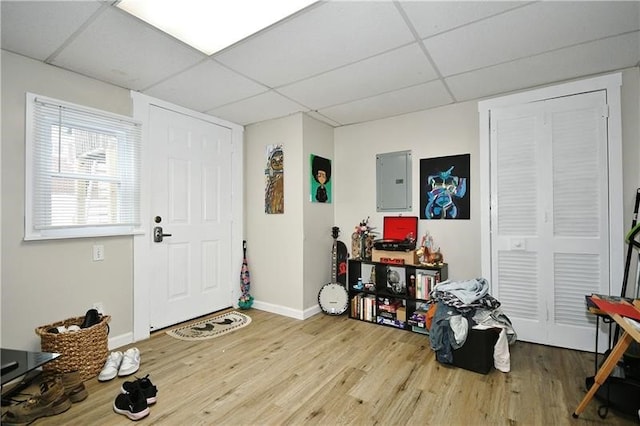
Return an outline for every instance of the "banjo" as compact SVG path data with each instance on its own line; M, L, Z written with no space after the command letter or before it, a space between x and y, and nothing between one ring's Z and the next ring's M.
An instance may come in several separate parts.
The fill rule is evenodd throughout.
M346 246L337 240L339 233L339 228L335 226L332 229L333 244L332 251L332 263L331 276L332 282L323 285L318 295L318 303L321 309L325 314L332 315L340 315L347 311L348 305L348 293L344 284L340 283L340 275L338 269L339 257L340 259L341 274L343 266L346 264Z

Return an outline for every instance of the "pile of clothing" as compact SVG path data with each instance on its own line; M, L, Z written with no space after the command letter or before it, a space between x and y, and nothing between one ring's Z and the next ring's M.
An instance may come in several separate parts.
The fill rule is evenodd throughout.
M500 302L489 294L489 285L486 279L480 278L464 281L454 281L448 280L435 285L431 293L431 297L433 301L431 322L428 326L429 330L430 346L435 351L437 361L446 364L453 364L453 351L463 346L470 328L486 329L491 328L502 328L494 349L494 367L503 372L510 372L510 358L509 345L517 341L517 336L509 319L500 308Z

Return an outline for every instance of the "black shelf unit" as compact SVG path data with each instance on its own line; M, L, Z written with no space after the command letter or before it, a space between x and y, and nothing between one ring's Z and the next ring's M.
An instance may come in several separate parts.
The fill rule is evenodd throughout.
M448 267L446 263L437 266L401 264L393 264L363 260L348 259L348 270L349 318L426 334L424 323L420 319L429 302L429 292L433 285L448 278Z

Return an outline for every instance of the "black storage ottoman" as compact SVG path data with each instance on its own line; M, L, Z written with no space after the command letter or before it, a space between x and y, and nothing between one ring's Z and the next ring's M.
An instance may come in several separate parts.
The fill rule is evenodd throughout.
M487 374L494 365L494 361L493 357L494 351L494 347L498 339L501 328L492 328L488 329L470 329L463 347L453 350L453 365L468 370L483 374Z

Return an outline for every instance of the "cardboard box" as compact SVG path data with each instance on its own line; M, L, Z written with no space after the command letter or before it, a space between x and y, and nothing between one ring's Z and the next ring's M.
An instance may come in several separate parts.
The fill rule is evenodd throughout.
M401 264L418 265L419 263L418 257L415 250L407 251L390 251L374 249L372 251L372 260L376 262L380 262L394 264Z
M406 308L404 307L399 307L396 312L397 320L404 322L406 322Z

